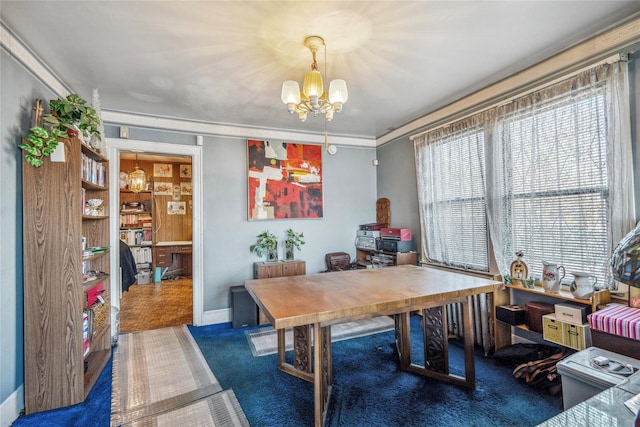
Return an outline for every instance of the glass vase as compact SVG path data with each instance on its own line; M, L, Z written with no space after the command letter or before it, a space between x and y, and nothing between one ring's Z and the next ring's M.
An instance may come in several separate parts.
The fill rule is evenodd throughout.
M294 245L285 243L285 260L290 261L290 260L294 260Z

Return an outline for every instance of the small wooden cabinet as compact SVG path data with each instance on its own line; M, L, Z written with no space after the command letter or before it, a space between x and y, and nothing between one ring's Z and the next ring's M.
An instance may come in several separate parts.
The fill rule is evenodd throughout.
M306 275L306 265L305 261L297 260L291 260L289 261L265 262L254 262L254 279L260 279L282 277L301 275ZM259 324L266 324L269 322L259 309Z
M25 409L28 414L71 405L84 401L111 356L110 310L109 301L109 219L108 160L75 137L58 141L65 153L65 162L53 162L46 160L38 169L23 161L24 336L24 387ZM84 208L91 199L102 199L102 209ZM93 328L89 328L89 318L93 318Z
M154 265L157 267L170 267L172 263L171 246L155 246L153 250L154 254L153 253Z
M295 260L289 261L265 262L258 262L254 263L254 279L259 279L302 275L306 274L306 265L305 261Z

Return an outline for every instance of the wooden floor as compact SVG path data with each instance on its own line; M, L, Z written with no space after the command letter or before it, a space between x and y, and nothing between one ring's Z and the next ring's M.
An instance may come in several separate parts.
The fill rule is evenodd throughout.
M164 280L157 284L132 285L127 292L123 292L120 304L120 333L134 332L193 323L192 288L192 278L180 278L175 280Z

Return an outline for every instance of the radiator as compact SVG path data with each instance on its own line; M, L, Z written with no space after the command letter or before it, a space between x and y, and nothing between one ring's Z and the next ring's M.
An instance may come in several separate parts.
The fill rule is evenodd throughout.
M474 330L474 340L475 344L483 348L485 356L489 355L492 351L494 347L493 312L493 294L480 294L469 297L469 307L473 318ZM455 303L446 305L448 335L463 338L463 322L462 303Z

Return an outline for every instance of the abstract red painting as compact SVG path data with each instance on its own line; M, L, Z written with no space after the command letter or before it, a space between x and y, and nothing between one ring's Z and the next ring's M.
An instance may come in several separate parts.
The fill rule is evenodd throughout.
M248 220L284 219L301 218L323 218L322 153L321 145L302 144L289 142L276 142L248 139L247 144L248 172Z

